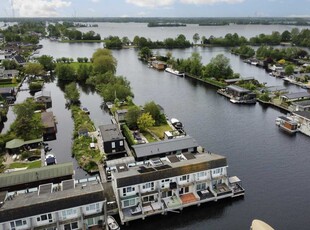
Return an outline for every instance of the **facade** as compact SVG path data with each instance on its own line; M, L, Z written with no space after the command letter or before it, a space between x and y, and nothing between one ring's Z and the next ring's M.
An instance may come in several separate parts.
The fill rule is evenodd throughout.
M52 107L52 103L51 92L49 91L38 91L40 92L36 92L34 96L36 102L43 103L44 103L46 108L50 108Z
M304 100L300 101L292 102L291 106L290 107L292 111L310 111L310 100Z
M181 153L183 154L174 155L147 161L144 165L139 164L129 167L125 164L116 165L116 171L112 173L112 184L119 210L120 222L125 223L137 219L144 218L151 215L168 213L168 211L181 210L186 207L220 199L244 195L244 190L241 186L240 181L237 177L228 178L227 171L227 163L225 157L211 153L199 153L195 154L189 153Z
M18 70L5 70L4 68L0 68L0 79L11 79L18 76L19 72Z
M104 152L107 154L108 159L119 158L125 156L126 152L125 145L125 139L121 132L120 131L117 124L110 124L106 125L98 126L102 137L103 143Z
M280 97L281 100L285 102L292 102L302 100L310 99L310 94L307 92L297 92L295 93L291 93L285 94Z
M165 63L161 61L154 60L153 62L152 60L152 66L156 69L160 70L164 70L166 67L166 63Z
M104 204L103 186L98 179L92 180L92 178L87 178L90 180L79 184L79 181L71 180L62 181L60 184L44 184L26 191L17 191L13 193L8 193L2 192L0 206L0 230L30 230L39 229L62 230L85 229L92 226L101 226L104 218L103 210Z

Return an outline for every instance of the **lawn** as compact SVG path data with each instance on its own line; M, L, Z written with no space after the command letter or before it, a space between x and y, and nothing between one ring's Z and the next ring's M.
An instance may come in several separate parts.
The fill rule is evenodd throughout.
M41 160L35 160L37 161L29 162L30 163L17 162L10 164L9 167L10 169L17 168L21 168L28 167L28 169L35 168L40 168L41 166Z
M148 132L144 132L142 133L145 138L146 138L149 143L156 142L157 140Z
M150 127L149 130L150 130L158 137L161 139L164 139L164 132L167 131L172 131L172 128L167 124L165 125Z

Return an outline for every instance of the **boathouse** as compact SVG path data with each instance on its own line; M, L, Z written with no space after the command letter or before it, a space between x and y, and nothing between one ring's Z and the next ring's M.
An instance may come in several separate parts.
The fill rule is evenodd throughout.
M122 157L126 155L125 143L125 139L120 130L119 129L117 124L106 124L108 125L103 125L99 126L99 129L102 137L103 145L104 152L106 153L108 159L113 159Z
M254 99L256 98L256 94L249 90L236 85L230 85L226 87L226 92L230 95L235 98L238 98L242 100L247 100Z
M225 157L212 153L200 153L196 154L188 153L178 154L178 157L172 161L168 157L158 158L154 161L150 160L149 164L128 167L124 164L116 166L116 172L112 172L112 185L118 206L119 214L121 222L124 223L137 219L143 219L149 216L157 214L164 214L170 211L177 210L181 210L186 207L230 197L244 195L244 189L241 187L239 178L235 177L230 180L227 173L227 162Z
M43 91L36 92L34 96L36 102L41 103L43 103L45 105L46 109L52 107L52 103L51 92L49 91L41 90Z
M132 148L133 148L135 157L137 161L146 160L156 157L164 157L170 155L174 155L179 153L188 152L196 153L197 151L198 146L199 146L195 139L187 135L187 136L176 138L161 141L149 143L138 145L133 145Z

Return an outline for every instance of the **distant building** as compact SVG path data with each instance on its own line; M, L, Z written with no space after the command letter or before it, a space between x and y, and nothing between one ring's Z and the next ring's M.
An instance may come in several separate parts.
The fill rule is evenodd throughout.
M43 136L44 140L51 140L56 139L57 128L55 118L53 114L53 112L42 112L41 114L41 118L44 128L43 132Z
M117 110L115 113L115 118L118 123L125 121L125 118L128 111L127 109L123 109L121 110Z
M18 70L5 70L4 68L0 68L0 79L11 79L18 76L19 72Z
M154 60L153 62L152 60L152 66L156 69L160 70L164 70L166 67L166 63L161 61Z
M109 124L107 125L103 125L99 126L99 128L102 138L104 151L109 159L118 158L122 157L126 155L125 143L125 139L121 132L120 131L117 124Z
M43 91L36 92L34 96L36 102L42 103L46 105L45 106L46 108L50 108L52 107L52 103L51 92L49 91L41 90Z

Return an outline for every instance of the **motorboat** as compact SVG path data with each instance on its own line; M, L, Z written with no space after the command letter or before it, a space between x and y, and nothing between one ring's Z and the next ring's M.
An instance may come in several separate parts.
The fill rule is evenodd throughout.
M168 68L165 69L166 72L176 75L182 77L184 76L184 73L177 71L179 70L175 70L173 69L168 67Z
M252 222L251 226L251 230L274 230L274 228L273 228L269 225L263 221L256 219L255 218Z
M107 216L107 223L109 230L119 230L120 228L116 220L111 216Z
M47 154L45 158L45 166L52 165L53 165L57 164L56 157L52 154Z

